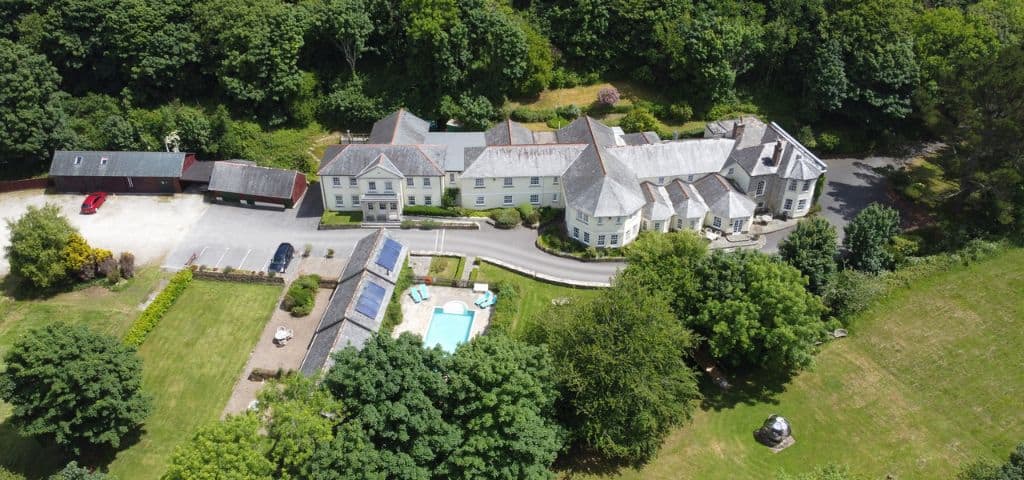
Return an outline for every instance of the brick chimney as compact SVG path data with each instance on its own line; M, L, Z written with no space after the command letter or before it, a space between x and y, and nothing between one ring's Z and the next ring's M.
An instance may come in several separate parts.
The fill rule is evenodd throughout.
M745 127L746 126L742 123L742 119L737 119L733 126L731 138L738 140L743 134Z
M782 140L778 140L775 145L773 153L771 160L771 166L778 166L781 159L782 153L784 150L785 146Z

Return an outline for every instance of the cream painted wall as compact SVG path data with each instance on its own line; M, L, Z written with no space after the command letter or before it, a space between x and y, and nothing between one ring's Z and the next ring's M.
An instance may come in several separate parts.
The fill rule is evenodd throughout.
M530 185L531 177L512 177L512 187L504 187L504 177L492 178L483 178L483 188L476 187L476 178L461 178L459 182L461 206L465 208L481 210L504 207L514 207L528 202L536 206L547 206L557 208L564 208L564 199L561 185L558 177L539 177L539 185ZM507 204L503 201L508 194L512 196L512 204ZM530 195L538 195L538 202L530 202ZM483 206L477 203L477 197L483 197Z

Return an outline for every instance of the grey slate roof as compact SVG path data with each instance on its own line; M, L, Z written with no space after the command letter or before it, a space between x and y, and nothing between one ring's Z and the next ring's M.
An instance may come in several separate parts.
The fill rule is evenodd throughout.
M719 174L715 173L706 176L694 183L694 187L704 200L711 213L724 219L747 217L753 215L756 207L755 202L734 188L729 181Z
M404 178L404 175L399 170L388 158L385 154L381 153L371 162L366 165L356 176L360 177L368 173L378 167L400 178Z
M330 151L324 155L318 175L335 175L354 176L359 174L383 153L403 176L444 176L444 171L441 166L444 161L445 147L438 145L390 145L368 144L346 144L332 156Z
M292 199L296 177L301 174L295 171L263 167L231 162L216 162L213 168L208 189L215 192L224 192L280 199Z
M637 177L642 179L664 177L699 175L720 171L726 162L735 142L730 139L697 139L695 140L674 141L647 145L623 146L610 149L625 165L635 172Z
M644 182L640 184L641 190L647 202L643 209L643 216L648 219L655 221L662 221L670 219L674 213L673 208L665 188L649 182Z
M569 166L580 154L586 146L577 144L549 144L540 145L490 146L485 148L471 159L462 175L465 178L527 177L538 176L561 176Z
M485 132L486 145L508 145L531 144L535 143L534 133L523 125L510 119L506 119Z
M827 171L827 165L795 139L780 126L776 123L772 122L769 129L779 138L787 142L791 146L784 154L780 164L783 178L791 179L806 180L814 179Z
M560 129L555 132L558 143L564 143L585 144L590 143L606 147L616 145L616 136L612 129L606 125L588 116L581 116L574 120L568 125Z
M632 215L646 204L635 175L606 149L598 145L587 145L576 161L566 170L562 180L567 204L576 209L581 210L593 216L604 217Z
M425 137L425 143L433 145L441 145L447 147L441 165L446 172L460 172L464 170L465 166L465 153L467 149L478 148L482 147L486 145L485 136L485 132L428 132Z
M775 143L768 143L761 145L757 145L746 148L734 150L729 158L734 161L744 169L751 176L757 176L774 174L778 171L778 166L772 162L775 147Z
M413 115L404 109L400 109L374 123L367 143L377 144L414 145L423 144L426 134L429 130L429 122Z
M387 308L387 302L393 295L397 279L408 252L407 248L403 246L395 271L388 271L375 263L384 241L390 237L382 228L374 233L358 241L331 297L310 344L300 369L303 374L313 376L333 365L329 357L333 352L349 346L360 348L379 329ZM356 310L357 301L364 290L371 282L385 289L384 300L376 316L371 318Z
M644 132L624 134L621 137L623 141L626 145L640 145L660 143L661 140L657 133L652 131L650 132Z
M127 177L181 178L183 171L186 153L182 152L88 151L55 151L49 174L53 176ZM82 158L78 165L74 164L77 157ZM101 164L104 158L107 163Z
M701 218L707 213L708 208L703 198L693 185L684 182L678 179L676 179L664 187L672 205L676 213L679 217L688 219Z

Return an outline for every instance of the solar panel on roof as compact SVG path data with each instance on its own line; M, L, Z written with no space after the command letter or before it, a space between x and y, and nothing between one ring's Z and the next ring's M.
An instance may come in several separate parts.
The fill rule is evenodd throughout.
M364 287L362 292L357 301L356 307L356 311L370 318L375 318L378 313L386 292L385 288L371 282L367 282Z
M389 238L387 238L381 248L376 261L376 264L390 271L393 271L400 255L402 247L399 243Z

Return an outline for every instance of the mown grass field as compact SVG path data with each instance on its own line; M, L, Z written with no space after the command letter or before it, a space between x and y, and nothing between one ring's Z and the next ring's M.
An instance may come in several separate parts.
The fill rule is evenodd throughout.
M527 326L536 318L537 314L552 307L551 300L558 298L585 299L594 297L599 294L600 290L572 288L544 283L497 266L483 262L478 268L476 281L491 284L502 280L512 282L518 286L520 294L518 315L511 329L512 333L522 333ZM498 302L502 301L500 296Z
M1024 347L1024 250L1014 249L989 260L916 282L877 305L854 323L852 336L826 345L812 368L783 386L759 379L768 388L741 388L728 397L708 398L692 423L672 434L657 458L643 469L607 474L579 475L572 478L669 479L771 479L778 471L805 472L825 463L841 463L870 479L952 479L962 464L979 458L1004 459L1013 446L1024 440ZM792 422L797 444L776 455L755 443L751 433L771 413L785 414Z
M143 389L153 397L154 407L139 441L119 453L110 466L110 471L123 479L155 479L160 477L175 446L188 439L197 426L219 417L241 370L277 302L281 286L253 285L195 280L149 336L139 351L143 364ZM157 285L164 274L155 268L143 270L123 291L114 292L95 287L36 301L14 301L6 298L0 301L0 350L6 350L20 332L57 318L72 322L85 322L99 331L120 337L140 312L137 307ZM57 451L43 448L35 440L19 437L14 427L2 421L10 413L8 405L0 406L0 464L29 478L44 478L64 465Z

